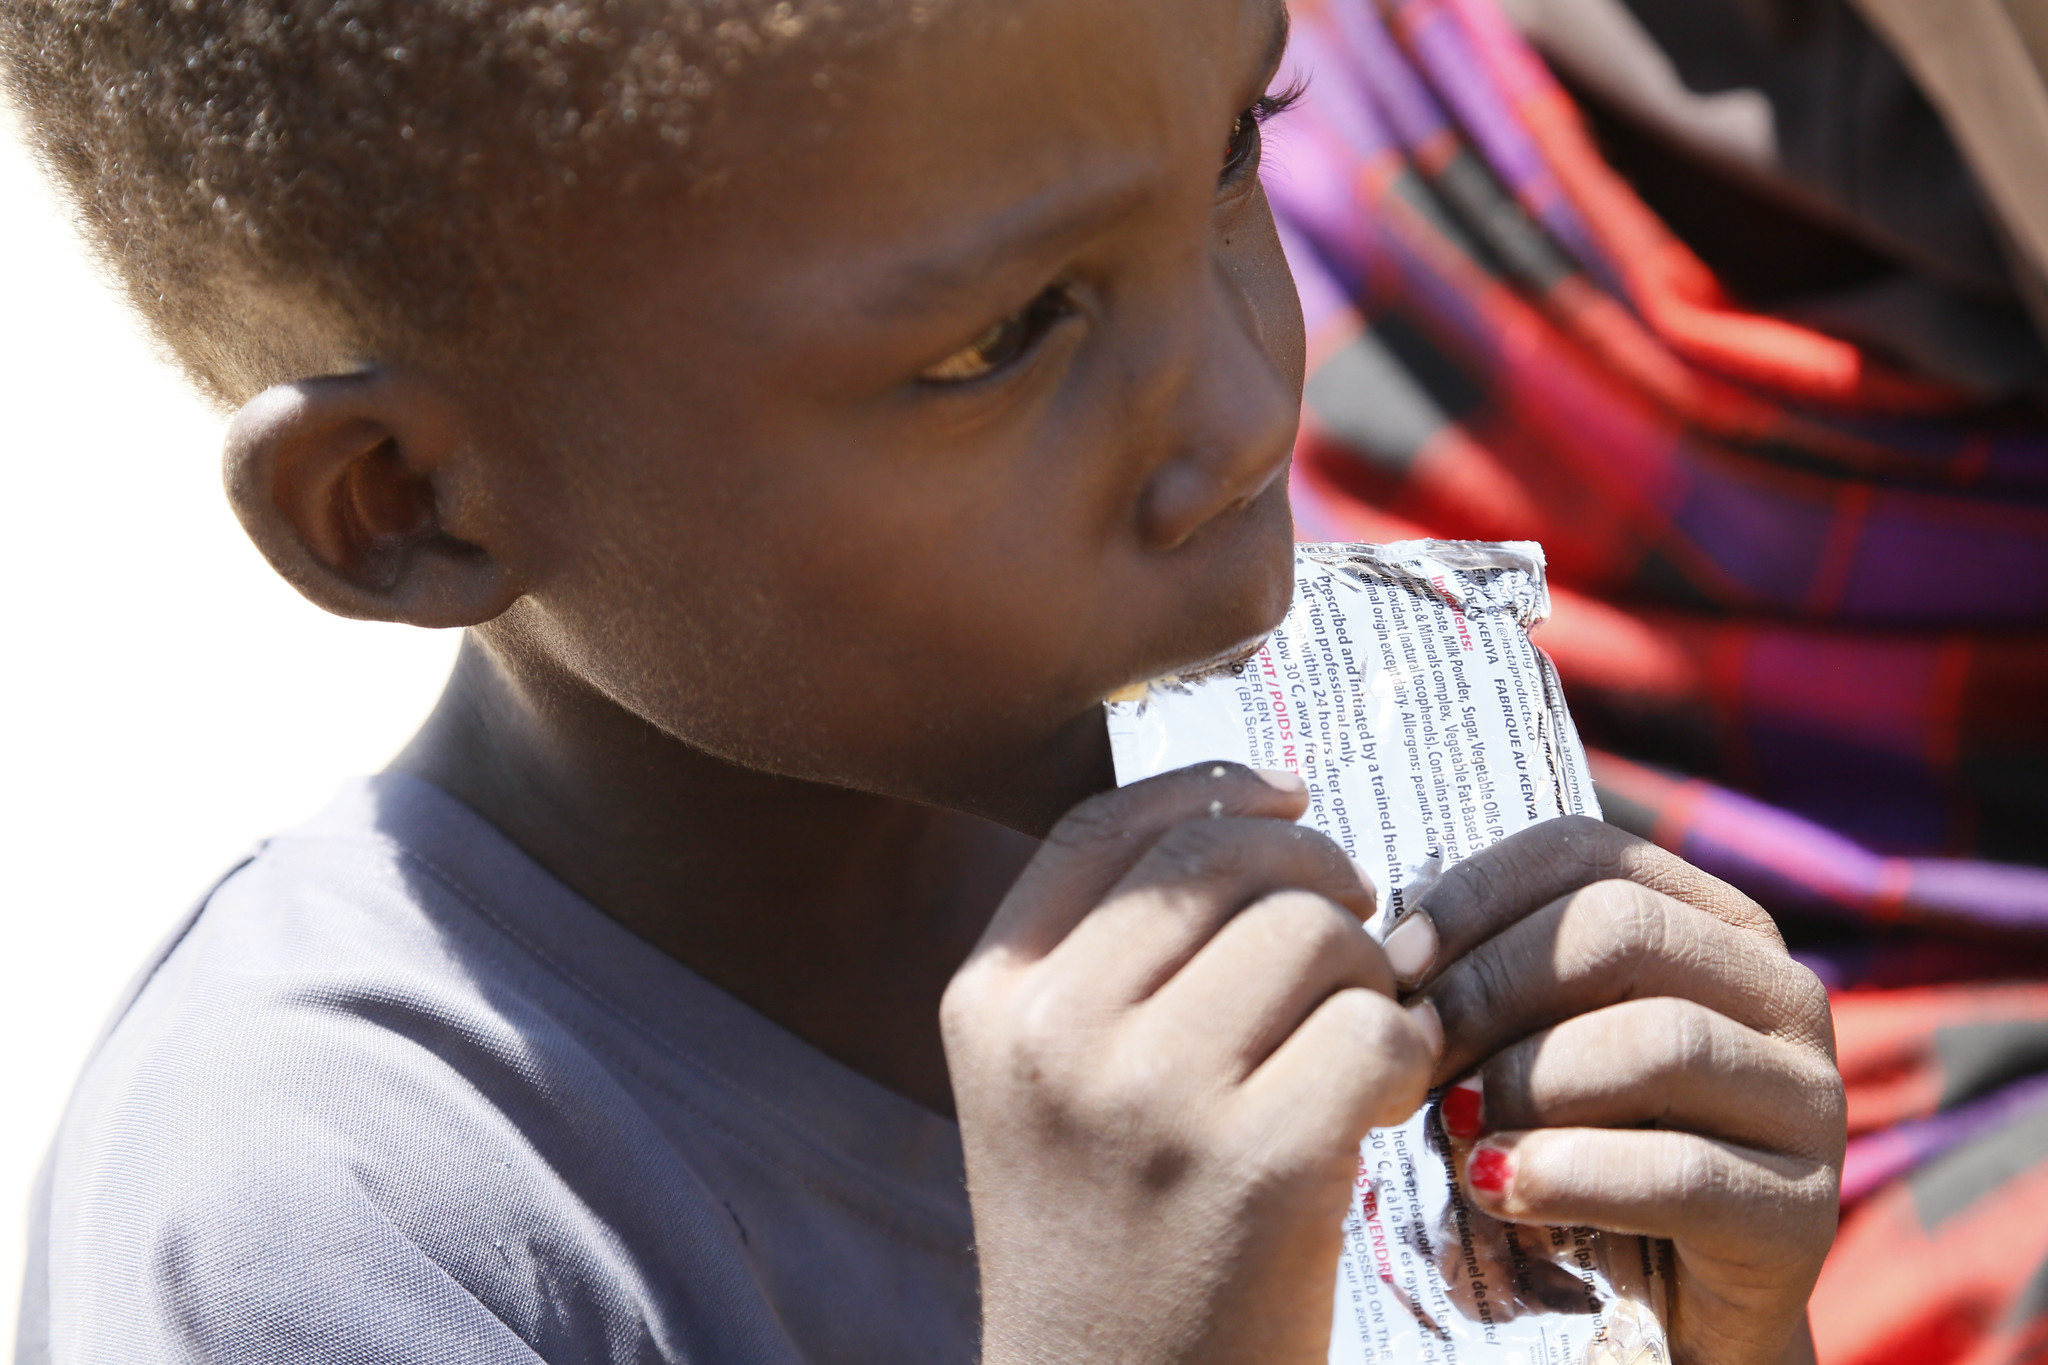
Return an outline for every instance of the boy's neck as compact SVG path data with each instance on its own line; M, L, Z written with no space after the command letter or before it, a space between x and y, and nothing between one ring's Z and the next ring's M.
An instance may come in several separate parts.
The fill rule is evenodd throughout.
M1036 842L972 817L889 798L749 771L685 746L584 686L530 677L471 638L435 711L392 768L430 781L470 805L560 879L632 931L827 1054L936 1112L951 1115L952 1103L938 1028L939 997Z

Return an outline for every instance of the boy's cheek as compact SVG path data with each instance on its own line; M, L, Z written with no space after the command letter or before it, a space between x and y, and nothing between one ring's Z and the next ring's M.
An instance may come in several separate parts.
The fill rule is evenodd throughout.
M1058 458L989 458L992 467L939 463L902 478L878 432L827 442L786 408L787 430L750 430L718 460L621 458L614 464L579 467L576 485L548 503L578 549L554 562L539 595L558 652L601 693L691 746L769 772L983 809L999 784L1085 797L1099 757L1083 732L1110 691L1204 661L1266 633L1292 599L1292 529L1284 469L1254 499L1170 554L1147 553L1117 531L1118 480L1091 478L1120 455L1098 441L1050 441Z

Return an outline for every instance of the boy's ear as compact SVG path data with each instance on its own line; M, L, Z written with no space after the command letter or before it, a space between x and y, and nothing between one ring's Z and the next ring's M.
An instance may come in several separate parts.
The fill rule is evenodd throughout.
M270 564L311 602L337 615L439 628L479 625L509 609L520 593L505 565L472 523L482 509L462 506L465 492L478 490L477 456L461 411L426 385L396 373L373 371L283 384L261 393L239 412L227 432L224 479L236 516Z

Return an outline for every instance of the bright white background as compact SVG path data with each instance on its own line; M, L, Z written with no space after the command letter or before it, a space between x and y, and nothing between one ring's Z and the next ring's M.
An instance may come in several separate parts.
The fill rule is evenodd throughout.
M216 874L261 835L313 813L342 777L379 768L424 715L453 657L455 636L326 618L274 578L227 511L217 477L221 422L162 364L91 268L0 108L0 860L0 1344L13 1342L28 1187L76 1071L114 998L153 945Z

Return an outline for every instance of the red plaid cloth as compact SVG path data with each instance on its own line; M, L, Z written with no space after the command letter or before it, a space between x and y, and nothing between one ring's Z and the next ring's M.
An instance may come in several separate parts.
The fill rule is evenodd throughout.
M1385 540L1418 534L1542 540L1551 558L1558 608L1541 639L1558 663L1589 741L1608 815L1743 887L1771 908L1834 993L1853 1127L1843 1230L1813 1305L1824 1365L2048 1360L2048 983L2048 778L2048 419L1974 410L1966 396L1879 362L1846 342L1742 308L1603 160L1573 103L1487 0L1297 0L1294 61L1307 97L1275 132L1266 179L1310 321L1311 369L1294 482L1303 538Z

